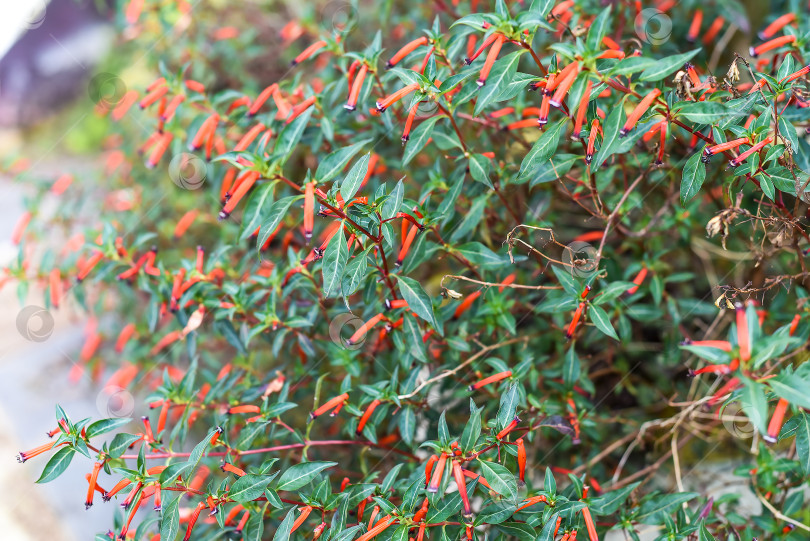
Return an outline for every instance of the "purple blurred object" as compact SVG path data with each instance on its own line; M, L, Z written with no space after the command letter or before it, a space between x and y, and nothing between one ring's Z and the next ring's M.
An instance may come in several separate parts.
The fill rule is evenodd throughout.
M0 60L0 127L27 126L36 123L83 94L87 96L87 81L92 76L94 67L100 62L111 46L113 33L111 25L100 12L94 0L51 0L43 11L33 15L27 22L24 33ZM103 6L106 2L98 2Z

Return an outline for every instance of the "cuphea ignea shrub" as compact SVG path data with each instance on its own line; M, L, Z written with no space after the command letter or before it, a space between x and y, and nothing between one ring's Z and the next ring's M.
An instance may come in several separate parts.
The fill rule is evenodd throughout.
M773 3L765 21L750 21L738 2L454 1L302 5L300 17L239 1L219 8L183 2L132 1L121 7L121 46L91 94L108 135L101 143L100 183L86 175L35 182L36 192L14 235L22 254L5 278L42 289L51 311L69 302L90 315L80 361L72 373L147 395L130 417L75 420L59 407L47 443L19 456L45 463L40 482L53 480L69 466L87 469L85 506L113 500L123 506L105 539L326 539L338 541L452 539L599 540L609 535L666 539L806 539L810 531L806 494L810 463L810 389L805 252L810 167L807 4L797 1ZM747 489L712 495L689 478L706 457L716 457ZM128 61L145 53L155 80L128 79ZM757 514L737 507L744 491L762 504ZM61 202L52 214L39 210L51 198Z

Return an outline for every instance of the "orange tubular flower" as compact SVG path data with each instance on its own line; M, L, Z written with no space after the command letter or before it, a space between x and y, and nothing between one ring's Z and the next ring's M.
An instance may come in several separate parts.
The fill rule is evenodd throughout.
M390 300L386 299L385 302L386 309L390 310L402 308L408 308L408 302L402 299L394 300Z
M25 231L29 224L32 217L31 212L25 211L21 216L13 229L11 238L13 244L18 245L22 240Z
M635 294L640 286L644 281L648 273L648 269L646 267L642 267L642 268L632 281L635 285L626 291L625 295L628 296Z
M103 463L101 462L95 462L89 480L89 484L85 504L86 509L89 509L93 504L93 499L96 488L97 479Z
M746 311L742 303L737 302L735 306L736 316L737 339L740 352L740 360L744 362L750 359L750 341Z
M163 431L165 427L168 414L171 403L167 400L163 402L159 415L157 429L159 435Z
M386 64L386 68L389 69L393 67L413 51L422 46L428 44L428 38L423 36L412 41L403 46L400 50L396 52Z
M621 50L621 46L615 41L611 38L607 36L605 36L602 40L603 45L604 45L609 48L607 49L616 50Z
M663 165L663 163L665 152L666 140L668 131L665 121L662 121L661 125L660 134L660 141L659 141L657 157L655 163L658 166Z
M314 226L314 218L315 186L315 182L308 182L305 187L304 212L304 234L308 242L312 238Z
M499 288L499 292L503 292L506 287L515 282L516 278L517 278L515 273L511 273L503 279Z
M589 536L589 541L599 541L594 522L590 511L588 507L584 507L581 512L586 524L587 529Z
M666 120L661 121L655 124L643 135L642 140L645 142L649 142L666 124Z
M555 74L552 74L548 77L544 92L549 93L554 90L563 83L565 79L569 76L571 72L579 70L578 62L572 62Z
M515 417L509 424L496 435L496 439L500 440L506 437L511 431L515 429L520 421L519 417Z
M200 212L196 209L192 209L184 214L178 222L175 228L174 233L174 238L178 239L182 237L193 223Z
M533 118L527 118L509 124L502 129L509 131L537 126L537 121Z
M524 442L522 438L520 438L516 440L517 450L517 459L519 470L519 478L521 483L525 483L526 456L526 452Z
M144 4L144 0L130 0L127 6L125 13L125 18L127 22L131 25L135 24L138 20L141 14Z
M611 49L601 53L597 58L602 59L622 59L626 56L624 52L620 50L615 50Z
M656 88L649 92L639 103L629 116L625 124L619 133L620 137L625 137L635 126L638 121L641 117L658 97L661 95L661 91Z
M159 100L165 96L168 92L169 88L165 84L152 90L140 101L139 106L141 109L145 109Z
M585 161L586 159L586 164L590 164L593 158L595 150L595 146L596 138L598 134L600 128L598 119L594 119L591 124L587 147Z
M356 431L357 434L361 434L364 428L374 411L381 402L379 399L374 399L369 405L364 412L358 424Z
M248 117L256 115L264 104L271 96L277 92L279 88L278 84L274 83L264 89L257 97L250 107L247 113Z
M466 520L470 520L472 516L472 511L467 492L465 479L460 462L453 460L452 465L454 479L458 487L458 491L463 503L463 513Z
M52 194L56 195L60 195L65 192L68 187L72 184L73 180L73 176L70 174L63 174L53 183L50 190Z
M99 492L102 496L107 493L106 492L97 482L94 489L94 491ZM85 479L89 482L91 478L91 474L89 473L85 475Z
M590 96L592 89L592 81L589 79L584 90L579 102L575 119L575 124L573 132L573 137L580 139L583 139L583 126L590 100Z
M185 536L184 535L183 541L189 541L191 537L192 530L198 519L201 512L207 505L205 501L202 501L197 504L189 520Z
M203 122L189 145L189 150L197 150L202 147L202 146L216 129L219 119L219 115L215 113L211 115Z
M250 514L250 512L249 511L245 511L236 527L235 532L237 536L241 534L241 533L244 529Z
M565 335L566 335L566 339L570 340L573 336L577 326L582 316L586 303L584 302L580 302L569 325Z
M457 319L465 312L469 309L472 304L481 294L481 289L467 296L457 307L452 318Z
M376 525L367 532L359 537L358 537L356 541L367 541L372 538L376 536L386 529L395 522L395 518L389 515L387 515L379 521L378 521Z
M425 482L426 486L428 485L431 477L431 473L434 466L438 459L437 455L432 455L428 460L425 467Z
M16 458L19 463L23 463L30 459L35 457L50 450L55 446L55 442L50 442L34 448L28 451L22 452L19 453Z
M543 91L543 97L538 115L537 123L541 128L548 123L548 119L550 108L551 92L547 86L552 85L556 78L554 74L549 75L547 84Z
M121 120L138 99L139 93L135 90L131 90L126 92L119 102L116 105L112 112L111 117L116 122Z
M230 105L226 111L226 114L229 114L238 108L243 107L250 107L250 98L247 96L242 96L242 97L235 99Z
M190 90L194 92L201 93L205 93L205 86L201 83L197 81L193 80L185 80L184 83L186 87Z
M810 73L810 65L808 65L788 76L784 80L780 81L782 83L791 82Z
M419 526L417 534L416 541L423 541L426 527L426 523L422 522L421 522Z
M398 101L419 88L419 83L412 83L397 91L380 101L376 102L376 108L379 113L383 113L386 109Z
M177 109L185 100L187 96L180 94L173 97L164 110L161 115L161 119L165 122L169 122L174 116Z
M315 53L326 46L327 42L324 40L319 40L309 46L303 51L294 59L291 62L291 66L295 66L311 57Z
M553 96L550 100L550 105L558 109L562 105L562 101L579 74L580 68L578 61L571 64L573 67L562 79L558 78L556 79L560 81Z
M358 328L355 332L350 338L346 340L347 345L352 345L363 339L366 334L378 323L383 319L384 315L383 313L379 313L371 318Z
M758 33L758 37L763 40L766 40L771 38L779 31L789 24L795 21L796 17L794 13L788 13L779 17L772 22L764 29Z
M782 427L789 403L786 399L780 397L767 429L767 435L763 438L770 443L776 443L780 431Z
M447 458L447 453L442 452L433 470L431 480L427 488L427 492L438 492L439 485L441 484L442 478L446 464Z
M227 412L228 414L251 413L260 413L261 410L259 406L253 405L241 405L239 406L235 406L228 409Z
M682 345L689 345L703 347L709 347L719 349L726 352L730 352L732 349L731 343L727 341L717 340L711 340L697 341L685 340Z
M792 44L797 40L796 36L791 35L787 35L770 40L755 47L751 47L749 51L752 57L756 58L761 54L766 52L786 45Z
M344 107L349 111L355 111L356 109L357 101L369 67L364 63L360 68L352 83L348 100Z
M536 504L537 503L547 503L547 497L544 495L539 495L537 496L530 497L523 500L522 505L515 510L518 511Z
M123 540L127 539L127 535L132 521L140 506L143 501L144 492L138 492L137 497L135 497L133 502L131 502L132 506L132 510L129 514L127 519L119 535L119 539ZM125 509L129 509L129 503L125 508Z
M481 475L468 470L464 470L463 472L465 476L473 479L477 479L483 486L489 490L493 490L485 478Z
M694 14L687 34L687 40L691 42L696 41L699 33L703 18L703 13L701 9L697 9Z
M488 52L484 65L481 70L477 83L479 87L484 86L487 78L495 61L496 61L506 37L500 34L498 34L494 42Z
M414 119L419 108L418 105L420 104L415 104L411 109L408 114L403 132L401 139L403 145L408 141Z
M708 29L704 35L702 41L707 46L713 43L715 39L725 24L725 20L722 16L718 16L713 22Z
M62 283L60 270L57 268L53 268L49 274L49 284L51 304L54 308L58 308L62 297Z
M692 377L707 373L715 374L719 375L723 375L731 373L733 369L731 364L711 364L697 370L691 371L690 369L689 376Z
M793 319L790 326L789 331L789 336L793 336L794 335L796 331L801 318L799 314L796 314Z
M487 37L476 51L472 54L467 57L464 61L466 65L470 65L474 61L497 39L498 35L493 33Z
M350 65L347 71L347 76L348 86L351 87L355 75L361 64L360 60L354 60Z
M285 100L280 91L276 91L272 96L278 110L275 119L281 119L286 118L289 114L291 110L291 107L287 101Z
M515 112L515 107L505 107L487 114L491 119L495 119L511 114ZM525 111L530 110L533 108L529 107L523 110L523 116L529 116Z
M415 226L412 226L408 233L408 234L403 243L396 261L395 264L397 267L401 266L409 250L411 245L420 229Z
M246 150L252 143L259 134L267 128L263 123L258 123L249 130L239 141L234 148L234 151L238 152Z
M481 388L489 384L497 382L512 376L512 370L507 370L482 379L468 387L468 390L473 391Z
M550 12L549 15L549 20L563 16L567 12L575 5L575 0L566 0L556 5Z
M316 99L316 96L311 96L292 108L289 118L288 117L285 124L289 124L315 103Z
M103 496L103 501L109 501L110 499L133 482L126 478L122 478L112 489Z
M749 149L744 152L734 159L730 160L729 167L736 167L742 163L752 154L760 151L764 147L769 144L773 141L773 137L769 135L769 137L762 141L754 145Z
M368 528L372 528L375 523L375 520L377 516L380 511L380 509L379 505L375 505L372 511L369 521Z
M117 353L121 353L129 340L135 332L135 325L131 323L123 328L118 337L115 344L115 350Z
M233 523L233 521L236 517L244 508L241 504L236 504L227 515L224 520L224 524L227 526Z
M257 171L249 171L241 177L241 181L237 179L238 185L234 191L233 195L228 200L219 214L218 218L221 220L227 219L241 200L252 187L259 178L261 174Z
M93 254L81 267L78 272L77 277L77 281L81 282L86 278L96 265L100 262L103 257L103 253L99 251Z
M152 151L146 163L147 168L154 169L162 158L169 146L173 138L173 134L169 132L165 132L160 137Z
M743 137L727 142L714 145L710 147L706 147L704 151L704 155L702 159L703 163L708 163L710 157L718 153L722 153L736 148L743 144L750 144L748 137Z
M344 393L340 395L331 399L325 403L315 410L310 413L310 418L313 420L325 413L335 408L336 406L341 405L346 401L347 401L349 397L348 393Z
M291 528L290 533L291 533L298 529L309 516L313 508L309 505L300 508L301 513L295 520Z

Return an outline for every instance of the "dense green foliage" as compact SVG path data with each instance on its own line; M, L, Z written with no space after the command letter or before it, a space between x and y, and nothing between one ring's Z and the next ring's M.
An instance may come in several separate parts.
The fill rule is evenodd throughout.
M140 396L133 414L147 419L72 420L60 407L42 482L71 467L92 468L89 501L96 481L125 504L109 536L265 539L497 539L599 539L612 529L633 539L807 539L810 444L810 367L804 347L809 334L805 259L810 163L807 69L810 31L806 2L771 2L772 15L751 22L738 2L551 2L370 2L297 5L295 18L273 2L194 4L146 0L122 5L120 46L90 90L107 135L97 153L99 174L24 182L37 188L16 236L23 241L19 263L6 271L24 297L29 287L44 289L47 310L66 303L92 316L77 370ZM740 490L712 495L692 478L709 465L737 476ZM160 80L141 82L138 65ZM41 203L59 197L53 213Z

